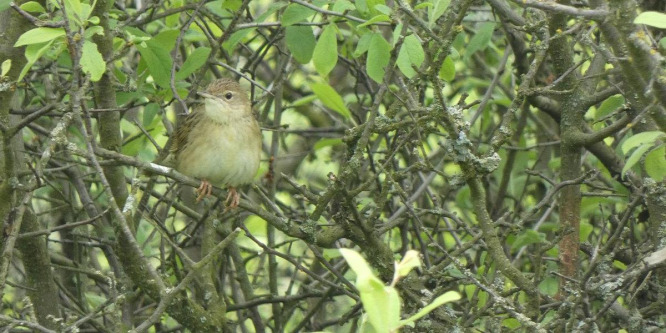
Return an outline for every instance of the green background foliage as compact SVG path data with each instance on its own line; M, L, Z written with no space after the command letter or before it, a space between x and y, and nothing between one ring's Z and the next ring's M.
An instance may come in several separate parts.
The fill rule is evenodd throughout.
M443 0L421 1L349 0L283 1L239 0L142 2L95 0L0 1L0 129L3 135L0 165L0 295L3 303L0 326L42 331L233 332L394 332L502 331L535 332L604 331L640 332L664 329L664 248L666 91L664 5L658 1L591 1L580 3L521 0ZM247 91L263 131L262 163L253 184L242 189L243 199L238 209L225 209L226 184L216 184L214 195L197 204L192 193L200 181L163 166L173 132L208 83L218 77L236 78Z

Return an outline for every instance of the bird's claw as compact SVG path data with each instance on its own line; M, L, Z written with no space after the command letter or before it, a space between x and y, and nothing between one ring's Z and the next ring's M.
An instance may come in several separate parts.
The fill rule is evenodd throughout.
M227 205L227 209L232 209L238 207L238 206L240 202L240 195L235 188L236 187L229 187L228 192L227 199L226 197L225 204Z
M237 191L235 187L229 187L228 194L225 200L225 204L227 207L227 209L232 209L238 207L240 200L240 195ZM196 190L197 195L196 202L200 202L203 198L212 194L212 189L213 187L211 183L206 180L202 180L201 184Z
M196 192L198 195L196 199L196 203L197 202L201 201L204 197L209 196L212 194L212 188L213 186L206 180L202 180L201 185L197 188Z

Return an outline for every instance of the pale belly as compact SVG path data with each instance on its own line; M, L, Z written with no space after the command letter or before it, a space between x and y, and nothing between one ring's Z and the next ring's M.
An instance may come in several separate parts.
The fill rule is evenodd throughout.
M261 150L261 140L258 127L253 120L242 122L236 126L222 126L211 123L200 124L197 129L207 134L191 136L188 139L189 143L180 153L176 166L176 170L193 177L207 180L213 183L222 186L226 185L235 186L252 182L259 166ZM254 132L256 135L247 135Z

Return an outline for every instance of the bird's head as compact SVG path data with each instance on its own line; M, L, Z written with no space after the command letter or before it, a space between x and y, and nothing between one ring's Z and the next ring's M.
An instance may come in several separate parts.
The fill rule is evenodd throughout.
M251 115L251 103L245 90L236 82L227 78L222 78L211 82L204 92L197 93L205 99L205 106L207 114L214 119L227 120L231 118L241 117Z

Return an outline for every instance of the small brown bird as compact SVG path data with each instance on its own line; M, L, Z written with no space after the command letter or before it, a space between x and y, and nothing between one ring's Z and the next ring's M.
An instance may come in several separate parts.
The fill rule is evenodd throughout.
M177 129L171 149L171 153L176 170L185 174L203 180L197 191L197 202L212 193L212 184L227 185L230 191L225 201L230 208L238 207L240 196L236 190L237 186L252 182L259 166L262 142L260 128L252 112L250 101L246 93L236 81L224 78L211 82L204 92L197 93L205 99L201 105L196 106Z

